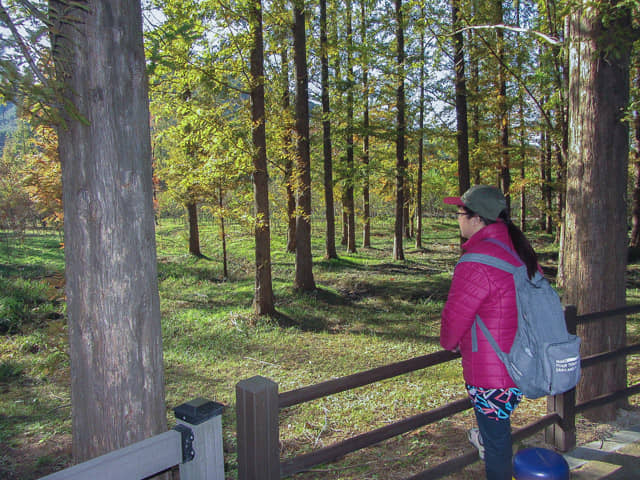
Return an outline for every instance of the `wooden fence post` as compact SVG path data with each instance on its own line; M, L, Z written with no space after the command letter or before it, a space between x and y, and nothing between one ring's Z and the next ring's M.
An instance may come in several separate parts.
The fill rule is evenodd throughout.
M270 379L258 376L237 382L236 390L238 480L278 480L280 476L279 427L279 412L278 385Z
M545 436L545 441L564 453L576 446L575 406L576 392L575 388L562 394L554 396L547 397L547 413L557 413L560 417L560 423L552 425L546 429ZM569 333L576 334L577 330L577 308L573 305L567 305L565 308L565 319Z
M182 433L182 446L183 462L179 466L181 480L225 480L222 438L222 416L223 404L201 398L197 398L174 408L174 412L178 423L175 429Z

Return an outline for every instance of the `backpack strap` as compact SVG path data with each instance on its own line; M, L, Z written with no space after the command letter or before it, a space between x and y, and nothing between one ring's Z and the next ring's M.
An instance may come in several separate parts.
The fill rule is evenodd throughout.
M480 327L481 330L492 347L495 352L500 359L505 353L501 349L487 327L478 314L476 318L472 327L472 351L475 352L478 350L478 346L476 325Z
M461 256L458 263L467 262L472 262L479 263L494 267L512 274L520 267L515 266L506 261L490 255L473 253L469 253Z
M500 247L508 253L516 260L517 260L518 264L524 264L524 263L518 254L511 248L500 240L493 238L485 238L487 239L482 240L499 246Z
M493 256L484 254L469 253L461 256L458 263L467 262L472 262L479 263L497 268L513 275L521 267L515 266L506 261ZM500 357L504 354L491 334L489 330L477 314L476 318L471 328L472 346L472 352L477 352L478 348L477 330L478 325L489 342L496 353ZM510 250L507 246L499 242L508 251Z

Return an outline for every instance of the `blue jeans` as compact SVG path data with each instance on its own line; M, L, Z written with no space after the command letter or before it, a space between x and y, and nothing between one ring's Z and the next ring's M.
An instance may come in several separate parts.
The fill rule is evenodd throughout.
M474 409L480 433L481 434L484 447L484 456L486 476L487 480L512 480L512 447L510 418L497 419L488 417Z

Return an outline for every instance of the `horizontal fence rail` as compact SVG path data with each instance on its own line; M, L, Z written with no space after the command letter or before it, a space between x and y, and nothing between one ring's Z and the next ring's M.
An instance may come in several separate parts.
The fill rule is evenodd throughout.
M172 430L131 445L127 447L114 451L42 478L41 480L85 480L89 478L93 480L122 479L142 479L174 467L182 462L181 433L177 431Z
M174 408L178 425L173 429L41 478L40 480L117 480L124 479L131 480L148 478L179 466L181 480L224 480L224 467L221 416L223 405L199 397Z
M434 353L391 364L339 378L279 394L279 407L284 408L363 386L428 367L438 365L460 357L460 354L448 351L439 351Z
M596 312L577 316L578 323L583 324L601 320L612 317L640 313L640 305L632 305L619 308L601 312Z

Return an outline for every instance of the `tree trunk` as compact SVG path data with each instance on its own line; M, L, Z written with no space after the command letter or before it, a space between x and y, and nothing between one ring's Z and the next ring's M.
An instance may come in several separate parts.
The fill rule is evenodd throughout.
M295 206L295 190L294 186L295 180L295 175L293 170L292 147L292 134L293 126L287 121L284 127L283 144L283 152L285 168L284 175L286 184L287 214L287 238L286 251L290 253L295 252L295 229L296 225ZM289 61L286 47L282 45L281 56L281 60L283 83L282 87L283 91L282 103L283 111L286 112L285 118L289 118L288 114L290 107L289 73Z
M58 129L60 159L62 164L65 231L66 286L71 380L73 458L80 462L166 431L167 425L164 398L164 380L154 221L147 80L143 47L141 7L138 1L113 0L109 2L89 0L76 9L64 2L52 0L50 4L51 38L58 81L64 82L62 94L68 105L73 105L75 113L61 112L65 122Z
M471 130L472 152L478 152L480 145L480 102L476 99L480 99L480 86L479 81L480 75L479 60L473 49L470 48L469 54L470 76L470 88L471 98L475 99L471 104ZM480 184L480 167L479 163L475 157L476 153L474 153L474 157L469 159L470 177L471 184L471 176L473 173L473 184ZM479 0L472 0L472 13L478 19L480 14ZM476 43L476 36L473 30L470 30L468 36L468 43L470 46Z
M362 163L364 167L362 176L363 214L363 230L362 245L365 249L371 246L370 203L370 191L369 162L370 164L369 147L370 142L369 135L369 80L368 76L369 60L369 55L365 48L362 55L362 85L363 101L363 144ZM362 44L366 46L367 42L367 21L365 0L361 0L361 38Z
M201 257L203 256L200 249L199 233L198 216L198 211L196 202L191 202L186 205L188 213L189 233L189 253L197 257Z
M285 164L286 193L287 203L287 242L286 251L294 254L296 246L296 218L295 209L296 205L294 184L296 176L293 169L293 162L289 157Z
M527 198L526 191L526 149L525 124L525 107L524 90L522 86L519 86L518 91L519 120L520 150L520 179L521 183L520 190L520 228L525 233L526 229ZM516 16L516 26L521 27L520 16L521 3L520 0L515 0ZM518 66L518 70L522 72L522 61L519 55ZM523 49L519 41L519 49Z
M411 227L411 217L410 210L411 196L410 183L405 177L405 187L404 191L405 193L404 197L403 217L404 233L404 237L408 239L412 238Z
M633 114L635 142L635 150L633 154L634 162L633 160L634 172L634 185L632 195L632 213L631 217L632 225L632 229L630 241L630 246L636 248L640 247L640 114L636 109ZM640 64L636 65L635 80L635 88L640 91Z
M346 192L343 190L341 197L342 203L342 212L341 216L342 220L341 226L342 225L341 245L346 247L348 242L348 235L349 229L348 224L349 218L348 211L346 205L348 202L346 198Z
M416 211L415 215L416 219L415 245L416 249L422 249L422 218L423 214L422 203L423 170L424 160L424 126L425 94L425 69L426 55L425 34L423 30L420 35L420 83L419 106L419 122L418 127L419 131L418 148L418 165L416 189ZM424 3L421 8L421 16L424 18L426 14Z
M618 16L606 28L602 24L602 13L586 0L570 17L569 159L568 166L565 241L565 287L566 303L576 304L579 315L625 306L626 237L626 193L628 150L628 128L621 117L629 101L629 57L630 45L625 45L624 39L630 39L630 16L627 9L619 7ZM579 402L626 387L626 357L620 358L584 370L577 394ZM582 339L582 352L585 356L622 347L626 344L625 320L623 316L579 327L578 332ZM613 420L620 401L585 413L590 418L596 420Z
M500 153L501 151L499 179L500 177L500 186L507 200L507 205L509 209L511 204L510 189L511 180L510 175L509 140L509 108L507 103L506 88L505 46L504 33L504 29L496 29L497 39L497 55L499 64L498 83L498 102L499 128L501 139ZM503 13L502 0L496 0L495 4L496 8L496 24L503 24Z
M228 264L227 251L226 238L225 225L224 208L223 195L224 197L222 186L219 187L218 203L220 214L219 213L220 223L220 234L222 250L223 266L223 277L226 281L229 277L228 272Z
M404 260L403 237L404 195L404 187L406 166L405 157L405 101L404 78L404 30L402 10L402 0L395 0L395 11L397 26L397 124L396 151L396 190L395 221L393 255L393 260Z
M328 52L326 0L320 0L320 21L321 63L321 96L323 116L322 118L323 136L324 185L326 228L325 251L325 258L338 258L335 241L335 212L333 188L333 167L330 110L329 87L329 69Z
M462 30L460 29L459 0L451 0L453 26L455 32L453 37L454 49L454 68L455 98L457 129L456 135L457 143L458 175L459 189L460 195L470 188L469 153L467 106L467 94L465 74L464 55L464 38Z
M353 49L352 6L351 0L346 0L346 37L347 75L347 94L346 98L347 108L346 156L347 177L345 187L345 209L347 213L347 253L356 253L355 217L354 182L355 182L354 159L354 86Z
M296 224L296 258L294 288L304 291L311 291L316 288L312 270L311 235L311 179L309 133L308 88L308 79L306 57L306 40L304 4L303 0L294 0L294 43L296 75L296 120L297 142L297 170L299 177L297 184L297 198L298 212Z
M253 306L257 315L275 314L272 284L270 249L270 220L266 147L263 56L262 9L261 0L254 0L251 4L249 22L253 40L250 54L251 74L251 102L253 155L253 171L254 197L256 218L255 229L255 256L256 264L254 297Z

